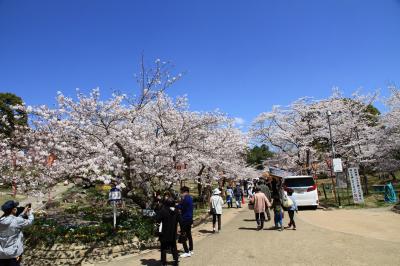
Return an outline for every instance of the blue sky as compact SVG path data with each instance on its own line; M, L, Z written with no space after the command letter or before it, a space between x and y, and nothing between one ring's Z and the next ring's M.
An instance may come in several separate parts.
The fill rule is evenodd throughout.
M76 88L87 91L98 86L107 97L115 88L130 93L137 87L132 74L137 73L141 53L144 52L147 61L152 62L157 58L173 61L177 72L185 72L183 79L168 92L173 95L188 94L192 110L213 110L217 108L249 123L261 112L270 110L273 104L285 105L302 96L326 97L330 95L332 86L338 86L348 94L362 86L366 92L400 82L400 0L370 1L366 0L248 1L200 1L146 0L140 1L62 0L34 1L0 0L0 91L10 91L22 97L29 105L46 104L53 105L57 90L73 96Z

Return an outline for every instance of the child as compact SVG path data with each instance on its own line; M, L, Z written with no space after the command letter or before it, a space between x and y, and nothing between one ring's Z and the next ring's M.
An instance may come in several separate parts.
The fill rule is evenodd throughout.
M228 208L232 208L233 206L233 189L229 186L228 185L226 192L226 201L228 205Z
M275 194L277 195L274 195L271 208L273 209L274 215L275 229L278 229L278 231L282 231L284 229L282 220L283 218L283 208L279 195Z
M298 209L296 201L294 196L293 195L293 189L289 189L287 193L288 193L289 198L292 200L293 204L290 208L289 206L288 214L289 214L290 221L287 228L291 228L289 227L293 226L293 230L296 230L296 225L294 219L294 212L298 213Z

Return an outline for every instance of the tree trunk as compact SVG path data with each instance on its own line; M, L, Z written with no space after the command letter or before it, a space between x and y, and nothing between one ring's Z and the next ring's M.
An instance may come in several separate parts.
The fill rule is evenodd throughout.
M397 181L397 178L394 172L390 171L392 172L389 172L389 175L392 176L392 181Z
M202 195L202 186L201 179L200 176L197 180L198 182L197 187L199 199L201 199Z

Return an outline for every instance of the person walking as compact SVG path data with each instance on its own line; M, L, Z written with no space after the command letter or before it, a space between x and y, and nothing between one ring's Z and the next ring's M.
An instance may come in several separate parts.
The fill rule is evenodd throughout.
M183 244L184 252L186 252L179 257L184 258L189 257L194 254L193 249L193 242L191 228L192 230L193 218L193 198L190 196L188 187L185 186L181 188L182 201L178 206L179 210L180 208L182 219L182 225L181 230L184 235L185 235L185 238L182 244ZM189 246L188 248L187 242L189 242Z
M221 192L217 187L215 190L214 188L213 194L210 198L210 209L212 213L213 217L213 233L215 233L216 231L216 223L218 219L218 229L217 233L221 231L221 224L222 208L224 203L222 197L220 196Z
M230 187L232 186L227 186L226 195L226 201L228 205L228 208L232 208L233 206L233 197L234 193L232 188Z
M248 187L248 180L244 179L246 180L242 180L244 191L244 193L247 193Z
M271 202L272 198L271 197L271 192L269 188L265 183L265 181L261 180L260 182L259 180L258 187L259 187L261 192L266 196L269 202ZM267 217L267 221L269 221L271 220L271 216L269 208L266 208L265 213L266 211Z
M254 206L255 217L257 222L257 230L262 230L264 226L265 216L265 212L270 206L271 208L271 204L270 202L264 193L262 192L261 191L259 187L256 187L254 196L252 197L250 201Z
M253 189L254 189L253 183L251 183L249 182L247 190L247 198L249 199L253 197L254 193Z
M161 265L167 265L166 256L167 251L170 249L174 259L174 265L178 265L179 259L177 248L177 230L178 224L181 224L181 217L179 213L175 207L175 201L171 198L167 198L164 202L159 212L157 213L156 220L160 225L160 236L159 236L161 256Z
M283 224L283 208L281 200L279 195L274 195L273 198L272 205L271 209L272 208L274 212L274 215L275 229L277 229L280 231L282 231L284 229Z
M290 198L293 203L289 208L288 212L290 221L287 227L285 228L291 228L293 225L293 230L296 230L296 225L294 219L295 212L298 213L298 208L295 197L294 197L293 193L294 193L293 189L288 189L287 193L289 198Z
M234 191L235 200L237 208L241 208L241 203L243 195L243 193L239 183L238 183L235 188Z
M9 200L3 204L1 208L4 213L0 220L0 265L5 266L17 266L21 265L22 255L24 250L22 229L32 224L34 219L33 213L32 213L30 204L26 206L21 214L17 218L17 208L19 204L17 201ZM27 219L23 218L23 216L27 216Z

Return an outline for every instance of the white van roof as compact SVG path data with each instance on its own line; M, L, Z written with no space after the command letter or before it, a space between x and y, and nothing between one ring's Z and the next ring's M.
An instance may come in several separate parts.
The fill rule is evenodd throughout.
M305 175L301 175L299 176L288 176L284 177L284 179L288 179L303 178L313 178L313 176Z

